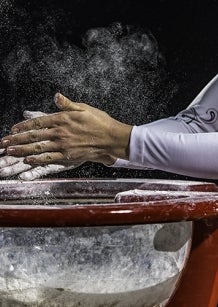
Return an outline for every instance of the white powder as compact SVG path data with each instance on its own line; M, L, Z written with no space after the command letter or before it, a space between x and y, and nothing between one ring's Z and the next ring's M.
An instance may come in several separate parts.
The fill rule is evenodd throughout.
M13 306L20 306L24 303L31 307L38 306L61 306L72 307L77 306L98 307L102 306L137 307L144 307L153 306L160 303L168 298L174 289L176 281L183 266L189 252L192 223L183 223L140 225L124 227L102 227L50 229L26 229L22 228L16 229L7 228L1 229L0 236L1 253L0 258L0 284L1 302L14 300ZM173 237L169 233L179 236L184 237L177 249L173 251L171 246L174 242ZM167 236L164 244L162 241L163 237L161 233Z

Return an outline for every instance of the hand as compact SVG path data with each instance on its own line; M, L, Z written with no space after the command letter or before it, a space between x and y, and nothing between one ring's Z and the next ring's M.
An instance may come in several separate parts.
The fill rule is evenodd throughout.
M121 123L112 118L106 113L102 111L83 103L76 103L72 102L61 94L56 94L55 101L59 109L64 111L28 120L20 123L12 127L13 134L3 138L2 143L7 150L8 155L19 157L26 157L24 161L33 165L40 165L57 163L61 164L66 163L74 163L78 164L85 161L89 161L98 162L106 164L111 164L115 162L116 158L128 159L129 141L132 126Z
M34 180L46 175L57 173L78 167L80 165L67 165L69 166L63 165L51 164L44 166L32 167L31 165L24 163L24 158L22 157L15 157L6 155L0 158L0 177L7 177L19 175L18 178L22 180ZM42 116L46 116L46 114L38 111L36 112L25 111L23 115L25 119L30 119ZM0 155L1 155L5 154L5 149L0 149Z

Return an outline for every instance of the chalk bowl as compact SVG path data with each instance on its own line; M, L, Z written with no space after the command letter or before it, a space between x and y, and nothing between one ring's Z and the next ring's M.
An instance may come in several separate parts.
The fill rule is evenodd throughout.
M49 306L76 307L105 307L109 306L126 307L137 307L166 306L168 300L174 291L190 251L192 231L192 222L181 222L175 223L116 226L41 228L0 228L0 301L3 306L36 306L45 307Z

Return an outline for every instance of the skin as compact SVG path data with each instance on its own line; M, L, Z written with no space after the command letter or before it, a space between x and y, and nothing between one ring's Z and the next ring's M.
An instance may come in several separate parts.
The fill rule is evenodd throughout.
M54 163L79 163L89 161L103 163L109 165L113 164L117 158L128 159L129 155L129 143L132 126L124 124L110 117L107 113L83 103L76 103L71 101L59 93L55 94L55 102L57 106L61 111L50 115L32 119L19 123L12 127L12 134L3 138L1 142L2 147L6 148L7 154L16 157L26 157L24 162L34 165L42 165Z

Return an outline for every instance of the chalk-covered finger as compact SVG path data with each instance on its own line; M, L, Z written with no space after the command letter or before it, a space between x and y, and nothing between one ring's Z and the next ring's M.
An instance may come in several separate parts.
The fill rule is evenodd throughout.
M68 166L61 165L55 164L51 164L44 166L40 166L33 168L28 171L24 172L19 175L19 178L22 180L34 180L44 176L57 173L68 170L73 169L82 164L80 163L81 164L76 164Z
M23 113L24 118L27 120L27 119L31 119L44 116L45 116L49 115L45 113L40 111L31 111L25 110Z
M17 163L24 160L23 159L21 156L21 158L10 156L5 156L1 158L0 159L0 168L4 168L5 167L10 166Z
M52 113L54 114L44 115L46 116L37 117L23 121L15 125L11 128L12 134L33 130L37 130L45 128L49 128L56 127L60 122L59 117L59 113Z
M11 165L0 169L0 177L4 177L13 176L19 174L28 170L33 166L23 163L23 161L18 161L20 162Z

